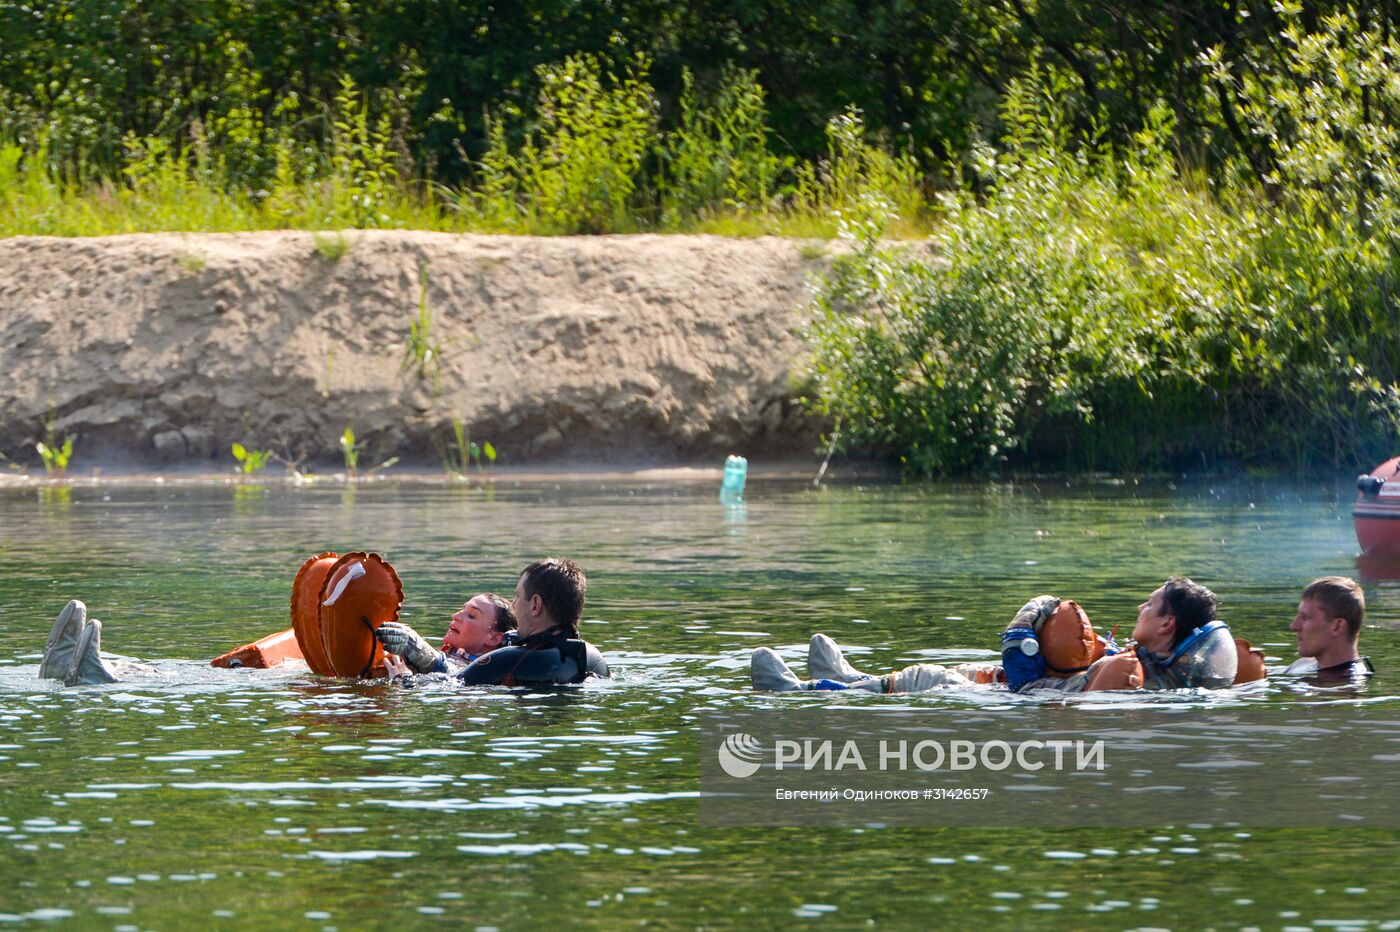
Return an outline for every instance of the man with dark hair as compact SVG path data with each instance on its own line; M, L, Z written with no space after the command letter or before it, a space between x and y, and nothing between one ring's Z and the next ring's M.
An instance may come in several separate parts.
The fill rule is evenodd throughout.
M1316 579L1305 588L1290 628L1296 635L1300 659L1288 667L1284 674L1305 676L1316 685L1329 686L1346 684L1372 675L1375 671L1370 659L1359 654L1358 644L1365 613L1365 595L1360 585L1349 577L1329 576Z
M608 677L611 672L597 648L578 637L578 628L586 595L586 577L578 564L566 559L550 558L532 563L521 572L512 608L518 623L519 642L482 655L457 676L465 685L545 685L578 683L591 676Z
M521 613L532 612L537 598L544 615L555 625L563 627L571 637L578 637L578 626L586 596L587 582L582 570L575 562L565 559L552 558L533 562L522 571L516 601L512 607Z
M1143 669L1145 687L1164 689L1199 687L1224 688L1233 684L1238 667L1238 649L1228 627L1214 618L1219 600L1212 591L1186 578L1173 576L1139 606L1139 616L1132 634Z
M1212 591L1186 578L1173 576L1161 586L1162 598L1162 607L1175 621L1172 646L1177 646L1195 631L1213 621L1218 607L1218 598Z

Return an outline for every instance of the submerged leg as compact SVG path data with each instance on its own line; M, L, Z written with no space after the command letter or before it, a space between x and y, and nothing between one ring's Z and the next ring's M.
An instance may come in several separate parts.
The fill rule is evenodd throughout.
M78 642L86 624L86 606L81 600L71 600L55 619L48 638L38 673L38 678L66 679L75 668L78 658Z
M975 685L974 681L953 669L936 664L925 663L914 665L897 670L881 678L888 693L912 693L925 692L941 687L956 686L961 687Z
M91 684L100 684L117 682L119 678L100 656L101 621L92 618L83 630L78 646L76 666L64 681L67 686Z

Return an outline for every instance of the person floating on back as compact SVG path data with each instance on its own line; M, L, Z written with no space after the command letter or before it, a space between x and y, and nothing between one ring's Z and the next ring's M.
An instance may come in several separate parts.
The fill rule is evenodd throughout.
M441 643L441 649L435 648L412 627L400 622L386 622L377 628L375 634L387 653L402 658L407 670L392 672L433 673L459 673L479 656L505 645L519 642L516 633L517 622L509 602L494 593L481 593L471 598L454 614Z
M579 565L568 559L550 558L531 563L523 570L518 582L512 609L518 622L518 643L483 654L458 674L457 679L465 685L543 685L579 683L589 677L610 677L610 670L598 649L580 638L578 628L586 596L587 579Z
M440 650L433 647L410 626L395 622L382 624L376 633L389 651L403 659L405 668L399 672L425 672L459 673L478 657L505 644L518 643L514 633L517 624L509 602L492 592L474 595L452 617ZM80 600L72 600L59 613L51 629L37 676L41 678L62 680L66 686L110 684L135 675L155 674L156 667L131 658L101 653L102 621L87 618L87 606Z
M1140 604L1132 642L1122 650L1102 639L1098 646L1086 639L1082 662L1070 667L1053 667L1040 641L1048 623L1060 618L1066 602L1053 596L1040 596L1024 605L1002 635L1002 665L966 664L955 667L920 663L883 675L863 673L850 665L834 641L822 634L812 636L807 666L812 679L803 682L770 648L755 649L750 663L755 690L830 690L853 689L884 693L918 693L941 687L967 687L1004 682L1011 690L1053 689L1064 692L1135 688L1162 689L1228 687L1235 682L1239 664L1239 649L1227 626L1214 618L1219 599L1207 588L1182 577L1172 577ZM1085 630L1092 637L1087 618L1074 606Z

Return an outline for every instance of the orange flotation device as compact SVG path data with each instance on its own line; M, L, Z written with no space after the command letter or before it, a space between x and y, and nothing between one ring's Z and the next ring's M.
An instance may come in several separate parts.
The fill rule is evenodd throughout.
M1235 637L1235 642L1238 652L1238 666L1234 684L1237 685L1267 678L1267 672L1263 650L1252 646L1251 642L1242 637Z
M291 628L266 637L213 659L212 666L266 668L291 659L304 659L313 672L325 676L356 677L385 674L383 650L372 633L381 623L397 620L403 596L401 582L391 565L377 554L358 551L340 555L327 550L303 562L294 579L290 604Z
M339 558L339 554L328 550L306 560L299 569L294 579L290 604L290 615L295 636L304 658L313 672L323 675L333 675L332 666L325 650L319 622L320 595L323 584L331 568Z
M210 662L212 666L226 668L269 668L290 660L303 660L304 656L293 629L289 628L238 648L215 658Z
M1072 600L1062 600L1054 614L1043 623L1037 635L1040 650L1046 665L1046 676L1064 679L1083 671L1105 654L1106 642L1095 633L1089 618L1080 605Z
M350 552L340 557L327 572L320 592L318 618L323 647L330 667L328 675L347 677L367 677L384 664L382 647L374 636L374 630L383 623L397 620L403 597L401 582L391 565L376 553Z

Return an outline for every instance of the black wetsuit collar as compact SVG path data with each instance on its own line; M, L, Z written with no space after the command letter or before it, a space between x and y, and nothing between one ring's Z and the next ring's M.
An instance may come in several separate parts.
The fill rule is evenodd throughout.
M557 625L544 631L538 632L520 640L518 644L523 647L532 648L555 646L570 639L569 633L563 625Z
M1353 676L1357 675L1368 676L1375 674L1375 669L1369 657L1362 656L1357 658L1323 668L1319 668L1313 675L1342 676Z

